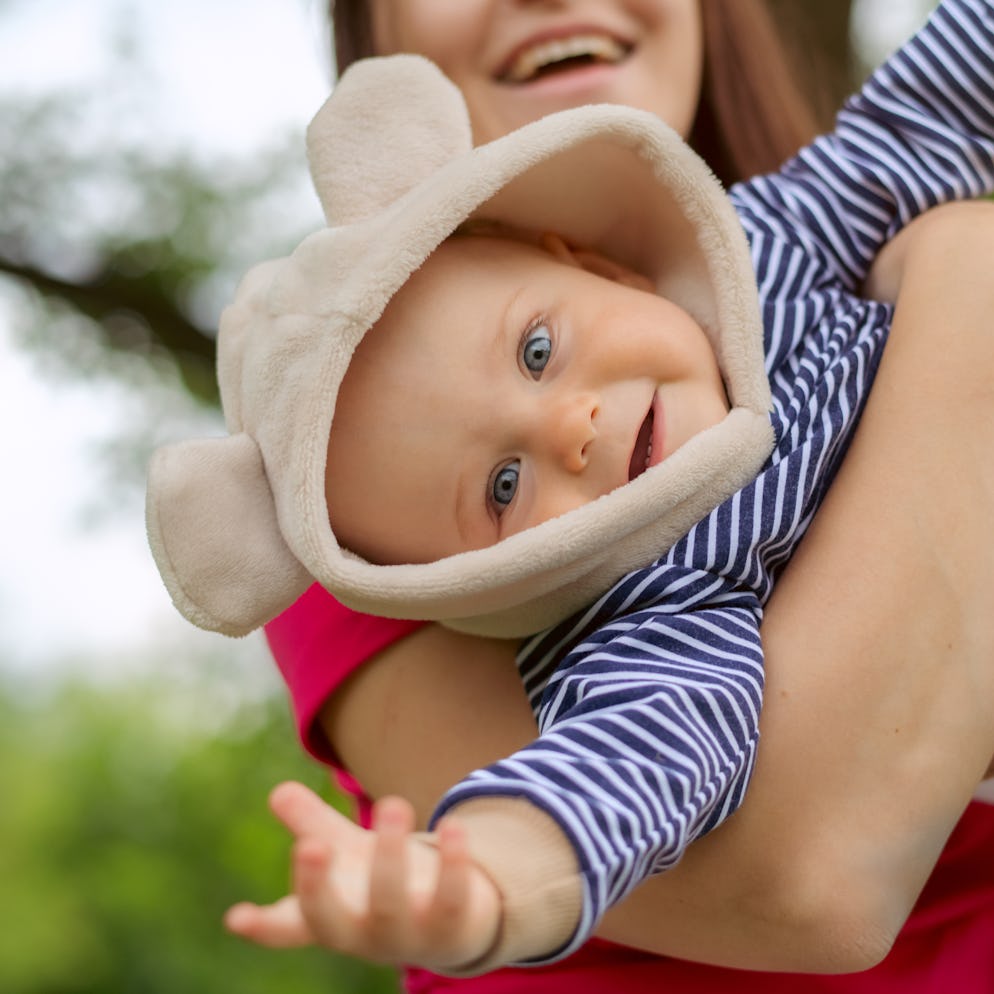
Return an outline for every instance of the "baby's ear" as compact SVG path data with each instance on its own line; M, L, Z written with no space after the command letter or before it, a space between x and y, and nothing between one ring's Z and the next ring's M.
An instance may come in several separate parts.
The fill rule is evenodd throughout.
M146 517L150 546L166 586L178 610L197 626L232 636L242 636L275 617L296 600L314 581L286 545L279 527L274 501L258 446L246 433L229 437L188 441L164 447L155 452L149 468Z
M559 261L574 266L622 285L652 293L656 292L652 281L647 277L607 257L595 250L583 248L570 243L557 234L550 232L543 232L540 242L542 247Z

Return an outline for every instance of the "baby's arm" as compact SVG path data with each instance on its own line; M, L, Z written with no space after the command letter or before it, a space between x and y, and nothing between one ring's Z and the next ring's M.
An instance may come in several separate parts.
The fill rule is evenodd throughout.
M452 811L443 821L459 826L473 859L495 883L499 896L499 929L490 947L474 949L474 956L456 960L426 946L400 947L383 943L367 921L369 904L350 916L344 939L332 945L390 962L404 950L409 959L450 973L487 970L509 963L557 957L584 942L602 910L648 874L676 861L692 839L738 803L754 758L761 669L755 594L740 591L722 606L683 610L675 615L652 609L624 618L624 639L609 639L599 652L585 652L556 689L556 706L545 717L553 728L506 760L479 771L446 796ZM363 868L360 888L370 889L376 868L405 876L404 865L377 859L375 843L357 841L343 831L335 846L347 844L358 854L349 860ZM341 884L327 877L331 910L341 905ZM697 579L705 595L713 592L712 578ZM618 681L616 666L627 658L626 680ZM560 826L578 826L583 837L569 836ZM244 933L246 920L241 911L234 922ZM405 891L402 878L394 892ZM717 652L727 637L726 653Z
M759 232L753 252L766 252L764 234L777 243L798 244L821 265L824 279L858 291L880 249L916 216L941 203L979 197L994 190L994 4L989 0L944 0L921 31L874 73L861 92L846 102L833 132L818 139L776 173L738 185L732 193L751 230Z

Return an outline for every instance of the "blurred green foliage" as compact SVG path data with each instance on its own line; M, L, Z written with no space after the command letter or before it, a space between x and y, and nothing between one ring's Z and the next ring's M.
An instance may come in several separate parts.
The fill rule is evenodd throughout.
M266 795L281 779L300 778L334 801L327 772L305 758L268 662L269 692L245 691L245 643L197 659L182 646L167 654L150 637L148 655L113 680L64 676L87 671L78 661L45 663L45 674L29 680L0 650L0 994L385 994L398 990L395 972L316 950L272 951L227 935L220 920L225 909L238 900L272 901L287 892L289 836L267 811ZM286 251L320 221L320 208L307 182L302 135L275 135L250 157L227 158L158 140L148 80L137 63L125 62L89 87L40 95L28 92L0 95L0 302L11 340L29 353L46 379L90 383L96 396L106 381L132 388L137 406L108 456L108 498L141 479L150 450L166 439L204 433L203 423L217 421L214 340L219 311L248 265Z
M273 900L286 891L289 837L266 809L266 793L279 781L294 776L330 798L327 773L301 756L284 700L269 698L233 710L222 729L184 719L181 698L197 691L188 684L180 693L159 679L145 677L107 687L68 681L39 699L0 681L0 881L0 990L7 994L269 994L384 994L398 990L394 973L316 950L275 951L258 948L227 934L220 923L223 911L238 899ZM205 680L200 693L217 694Z

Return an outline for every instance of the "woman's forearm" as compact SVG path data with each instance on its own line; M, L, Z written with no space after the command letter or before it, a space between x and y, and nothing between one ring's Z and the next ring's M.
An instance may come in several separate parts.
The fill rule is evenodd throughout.
M516 642L477 638L453 632L436 625L428 625L382 651L352 676L325 705L321 717L323 730L345 764L372 797L400 794L413 803L423 829L443 793L470 772L516 751L536 737L537 727L515 667Z
M740 812L692 849L674 871L650 881L607 917L603 934L660 951L729 965L804 970L850 970L867 966L886 953L994 750L994 615L989 606L994 582L994 545L988 537L994 498L994 392L989 379L994 366L994 297L983 261L994 257L994 205L983 214L938 217L907 261L891 337L864 419L833 489L769 603L762 630L768 673L758 767Z

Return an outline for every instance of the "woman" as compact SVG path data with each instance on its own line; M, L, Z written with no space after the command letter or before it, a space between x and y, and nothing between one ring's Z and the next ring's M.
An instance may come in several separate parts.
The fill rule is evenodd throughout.
M989 692L983 668L986 627L967 628L958 611L982 584L936 593L909 580L929 570L935 550L953 548L959 537L944 530L960 504L930 491L915 477L919 457L893 444L894 431L918 410L887 383L924 377L925 360L913 334L904 348L889 348L867 416L833 493L770 604L763 630L769 671L760 765L741 815L696 845L677 869L650 882L608 917L604 934L636 944L649 901L658 931L661 900L672 909L666 919L672 954L740 966L790 968L817 949L836 950L842 970L866 965L885 953L989 756L979 717L960 767L941 751L942 728L971 708L939 662L950 655ZM630 103L658 113L687 135L726 181L774 165L805 139L802 113L784 113L781 94L793 92L761 8L748 4L667 0L606 3L375 0L337 6L335 14L340 69L356 54L416 50L436 60L467 95L477 139L484 140L549 110L599 99ZM419 628L349 615L314 590L270 628L270 639L305 722L317 710L330 747L308 740L326 758L335 753L374 797L392 791L411 797L424 817L443 788L472 768L507 753L535 734L506 645L470 640L436 628ZM956 917L951 900L939 900L944 874L961 870L994 833L992 812L972 805L953 842L970 853L949 850L920 909L883 965L860 978L806 978L806 990L928 990L918 958L954 958L962 964L982 946L966 934L991 928L993 880L964 895L982 910ZM540 972L506 972L463 983L468 990L645 989L718 990L726 984L775 991L776 976L724 972L593 943L572 960ZM924 514L938 522L931 544L911 534ZM444 982L419 973L411 979L411 989L438 989ZM895 320L895 341L903 314L919 314L928 300L903 305ZM968 989L943 967L941 989ZM777 838L771 846L769 812L779 809ZM833 630L827 618L851 617L847 631ZM976 990L990 987L971 964L970 980ZM905 497L898 510L889 503L896 481ZM818 729L826 747L811 748L812 729ZM780 666L803 651L805 666ZM921 804L901 803L914 790ZM781 807L795 801L786 823Z

